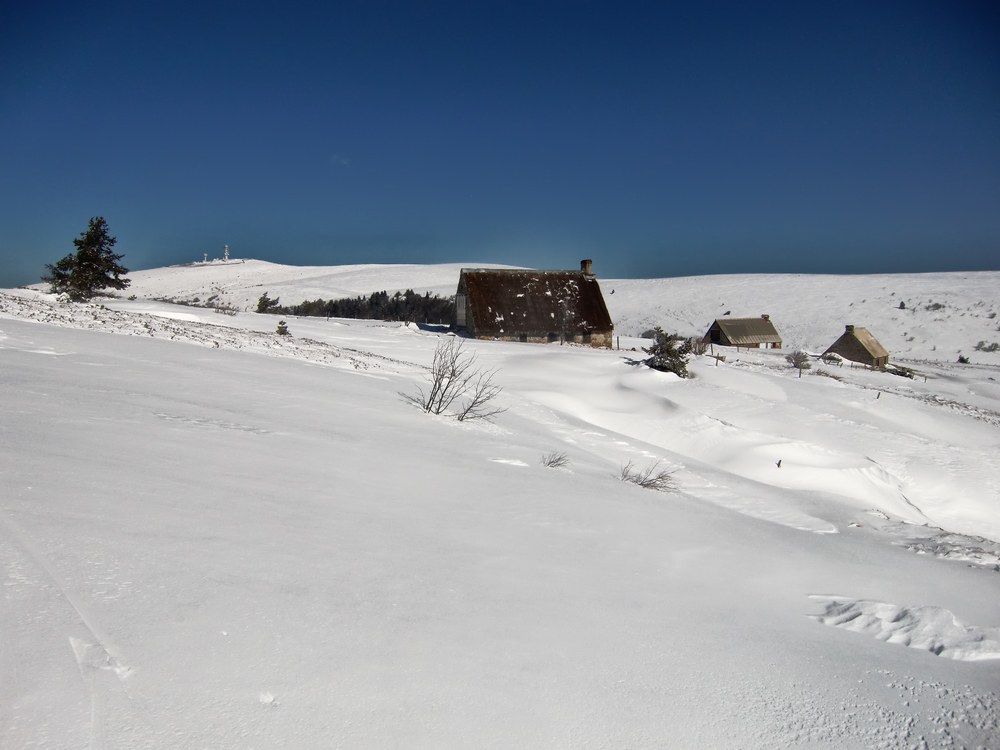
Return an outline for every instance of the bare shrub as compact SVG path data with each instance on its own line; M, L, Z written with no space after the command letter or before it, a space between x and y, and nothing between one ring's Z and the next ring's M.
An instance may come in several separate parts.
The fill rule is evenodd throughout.
M553 452L543 455L541 461L542 465L548 468L561 468L566 466L569 464L569 460L565 452Z
M503 389L493 381L497 370L485 370L477 367L475 354L464 353L462 341L456 344L455 338L439 341L435 351L429 375L431 384L426 388L418 388L417 394L401 394L405 400L416 405L426 413L443 414L455 407L454 416L460 421L479 419L489 419L506 410L492 404Z
M703 338L695 337L688 338L689 351L696 356L703 356L708 350L708 343Z
M666 492L675 489L675 483L672 476L672 472L659 468L658 462L642 470L635 468L634 463L630 461L621 468L620 479L621 481L635 484L643 488L662 492Z
M464 421L468 419L490 419L506 409L490 404L502 392L502 388L493 381L496 371L490 371L480 371L475 375L474 382L470 381L470 386L467 392L467 399L457 411L455 416L458 421Z
M208 303L207 307L213 309L215 313L228 315L230 316L234 316L238 313L239 309L232 305L220 302Z
M816 370L811 373L812 375L824 377L832 379L843 382L844 378L821 368Z

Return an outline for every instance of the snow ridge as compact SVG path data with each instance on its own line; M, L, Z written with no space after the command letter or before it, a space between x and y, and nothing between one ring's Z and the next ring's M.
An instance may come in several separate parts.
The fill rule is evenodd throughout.
M832 596L812 595L811 599L824 603L824 613L809 616L826 625L869 635L883 641L928 651L946 658L965 661L975 661L1000 659L1000 627L965 626L947 609L934 606L906 607L879 601L854 599Z

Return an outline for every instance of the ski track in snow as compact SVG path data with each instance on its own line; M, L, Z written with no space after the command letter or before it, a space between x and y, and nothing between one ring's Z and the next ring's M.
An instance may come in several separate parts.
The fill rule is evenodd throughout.
M105 746L105 734L104 730L107 701L106 693L112 687L102 679L102 673L111 673L115 679L114 685L124 693L130 703L137 706L136 697L129 687L128 680L133 671L119 648L89 608L70 588L49 562L44 554L23 528L4 513L0 512L0 526L10 540L16 544L30 561L41 570L61 594L90 634L92 640L87 641L68 635L69 646L74 656L83 682L90 697L90 746L96 750L102 750Z

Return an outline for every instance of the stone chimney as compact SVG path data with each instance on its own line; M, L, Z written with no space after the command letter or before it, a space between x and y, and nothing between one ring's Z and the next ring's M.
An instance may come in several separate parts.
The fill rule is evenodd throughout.
M587 276L593 276L592 265L592 259L585 259L580 261L580 269L583 274Z
M855 326L851 324L845 325L846 333L853 333L855 328Z

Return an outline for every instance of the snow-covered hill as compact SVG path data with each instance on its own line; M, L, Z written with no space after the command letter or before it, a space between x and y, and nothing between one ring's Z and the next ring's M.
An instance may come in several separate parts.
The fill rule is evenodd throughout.
M655 326L687 335L703 335L716 317L752 317L769 313L783 337L785 349L825 350L850 324L869 328L895 359L955 362L960 353L979 363L1000 364L1000 347L991 352L978 350L1000 342L1000 272L874 275L723 275L641 280L601 279L602 288L618 334L632 338ZM253 310L262 292L289 305L312 299L352 297L382 290L429 292L443 296L454 295L460 270L464 266L499 267L494 264L378 265L327 267L288 266L254 260L235 260L228 263L202 263L132 273L130 293L145 299L167 299L204 304L209 298L245 310Z
M266 292L286 305L298 304L306 300L348 298L384 290L391 293L408 289L446 296L454 295L461 267L480 264L304 266L290 266L255 260L234 259L227 262L198 263L130 273L130 293L144 299L169 299L184 303L204 304L209 298L243 310L254 310L261 295ZM481 267L505 267L495 264L482 264Z
M452 293L459 265L294 269L249 261L139 272L127 298L73 306L33 290L0 291L0 564L5 576L0 613L0 746L126 748L277 747L541 747L550 748L993 747L1000 722L1000 365L968 347L973 364L957 365L955 337L988 339L997 274L857 277L742 277L601 281L623 340L622 350L466 341L482 367L495 369L504 411L491 424L424 415L403 397L421 387L444 330L395 323L293 318L290 338L275 334L276 318L244 311L231 316L154 300L208 298L252 308L263 290L285 302L407 288ZM632 334L651 324L694 333L729 308L734 316L770 312L790 346L819 348L847 322L868 326L894 351L880 325L911 314L918 378L816 365L799 378L780 352L729 352L725 362L696 357L690 381L641 367ZM627 465L673 471L674 491L652 492L620 480ZM548 469L541 458L564 453L567 466Z

